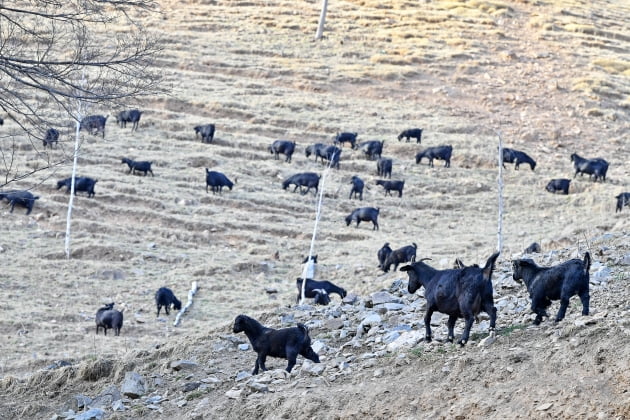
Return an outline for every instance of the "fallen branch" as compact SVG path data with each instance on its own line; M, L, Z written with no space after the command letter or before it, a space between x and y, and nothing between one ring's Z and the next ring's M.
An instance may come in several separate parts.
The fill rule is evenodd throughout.
M191 290L189 290L188 295L188 300L185 306L181 309L177 315L173 325L177 327L179 323L182 315L186 312L193 302L193 298L196 293L198 289L196 281L193 281L191 286Z

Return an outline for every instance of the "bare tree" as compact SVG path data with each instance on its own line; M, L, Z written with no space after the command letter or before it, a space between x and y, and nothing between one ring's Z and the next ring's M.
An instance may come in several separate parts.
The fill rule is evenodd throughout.
M0 110L6 114L4 119L16 122L19 129L11 131L6 129L0 135L0 171L5 173L0 186L25 178L35 173L69 161L75 155L76 147L69 153L48 153L43 149L41 141L47 128L63 126L72 134L72 128L83 116L85 110L95 106L116 106L142 95L153 94L158 91L158 75L150 71L152 60L160 49L158 41L142 25L141 15L157 11L157 3L149 0L19 0L10 1L0 0ZM29 141L41 161L31 168L21 168L16 165L16 150L26 150L15 146Z

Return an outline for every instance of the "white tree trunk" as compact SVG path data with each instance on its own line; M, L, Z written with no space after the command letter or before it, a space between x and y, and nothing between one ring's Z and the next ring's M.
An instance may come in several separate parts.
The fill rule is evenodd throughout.
M189 308L193 303L193 298L196 293L198 289L196 280L195 282L194 280L191 285L191 290L189 290L188 295L188 299L187 303L178 313L175 320L173 325L176 326L180 323L181 317Z
M72 213L75 189L75 184L77 161L78 153L80 142L80 122L82 118L81 105L81 100L78 103L76 126L75 131L75 141L73 153L73 159L70 194L69 198L67 214L67 221L65 239L65 251L67 259L70 259L71 251L70 247L71 235L71 227Z
M323 37L323 33L326 19L327 9L328 0L322 0L322 7L318 26L315 38L317 40L321 39Z

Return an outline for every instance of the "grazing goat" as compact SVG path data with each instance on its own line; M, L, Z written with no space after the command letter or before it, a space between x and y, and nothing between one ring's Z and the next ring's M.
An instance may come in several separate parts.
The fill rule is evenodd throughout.
M328 161L329 167L339 169L340 163L341 149L333 145L328 145L321 151L322 155L322 162Z
M356 198L358 193L359 199L361 202L363 197L364 181L360 179L357 175L353 176L351 180L352 188L350 192L349 198L350 200L353 196Z
M144 172L145 177L149 171L153 177L154 175L152 169L151 170L152 161L136 161L126 158L122 158L121 163L125 163L129 166L129 170L128 174L135 173L136 171L140 172Z
M315 173L311 172L306 172L302 173L295 174L291 176L283 181L282 186L283 190L285 190L292 184L296 185L293 192L297 192L296 191L299 186L302 195L307 194L311 188L314 188L314 194L317 195L320 176ZM307 187L306 191L301 187Z
M547 184L546 189L547 191L555 194L558 191L560 191L567 196L569 192L569 188L571 180L567 179L553 179Z
M384 272L389 272L391 265L394 265L394 271L397 270L399 264L408 262L412 263L416 261L417 245L414 243L411 244L392 251L385 260L381 267Z
M294 153L296 145L296 141L280 140L276 140L268 147L269 153L274 154L274 158L279 161L279 154L285 154L285 162L290 163L292 158L292 154Z
M385 195L392 195L390 191L397 191L400 197L402 197L405 182L403 179L402 181L398 180L393 181L389 180L377 180L375 185L380 185L384 187Z
M166 315L169 315L169 309L172 305L174 309L178 311L181 310L181 301L177 299L171 289L165 287L161 287L156 291L155 295L155 299L157 307L157 317L159 317L161 307L165 308Z
M391 250L390 245L387 241L383 246L377 253L377 255L379 263L378 267L385 271L385 262L390 254L392 253L392 248Z
M422 151L416 154L416 164L420 163L422 159L426 157L429 161L429 167L434 167L433 161L434 159L441 160L445 161L444 167L450 167L450 161L452 153L452 145L443 145L441 146L429 147Z
M117 122L121 128L126 128L127 122L132 123L132 132L137 130L140 118L141 118L142 112L137 109L133 109L129 110L120 111L115 117Z
M362 151L370 160L373 160L381 157L384 145L384 141L372 140L373 141L368 141L358 144L358 150Z
M528 246L524 251L525 254L540 253L541 251L541 245L536 242L534 242Z
M419 128L411 128L413 129L408 129L401 132L398 136L398 140L401 141L404 136L406 138L406 142L410 142L410 138L416 138L416 142L417 144L421 143L421 139L423 130Z
M5 199L8 201L11 207L9 212L12 213L16 204L22 206L26 208L26 215L30 214L33 208L35 201L39 199L39 196L35 196L30 192L26 190L13 190L5 192L0 192L0 200Z
M336 285L329 281L316 281L307 277L305 288L305 298L315 298L315 303L318 304L327 305L330 301L329 295L333 293L338 294L343 300L347 295L346 290ZM298 293L296 302L300 302L303 279L299 276L296 280L296 285ZM320 297L316 297L319 293Z
M361 207L363 208L358 208L352 211L345 219L347 226L348 226L354 221L356 221L356 227L358 227L361 221L371 221L373 224L373 230L379 230L378 217L380 209L371 207Z
M89 177L75 177L75 186L74 193L76 196L78 191L87 192L88 194L88 198L95 196L94 188L98 180L93 179ZM57 190L65 186L67 194L71 191L71 187L72 177L67 178L57 182Z
M123 312L113 309L114 303L110 303L97 310L95 318L96 324L96 334L98 334L99 328L103 328L104 334L105 336L107 333L107 329L113 329L116 336L120 335L120 330L123 324Z
M213 140L215 132L215 124L207 124L203 125L195 126L194 128L196 135L196 139L200 134L202 143L211 143Z
M88 131L91 135L95 135L101 132L103 139L105 134L105 126L108 116L97 115L93 115L84 117L80 122L79 129Z
M225 175L223 173L216 171L211 171L206 167L206 191L208 194L208 187L212 187L213 195L217 192L222 193L222 187L228 187L231 192L234 185L237 181L237 179L233 182Z
M388 177L391 179L391 177L393 162L391 158L382 158L382 157L378 159L377 164L377 175L380 176L385 177L383 178Z
M323 152L326 148L328 146L322 143L317 143L312 145L307 146L305 150L305 154L308 159L312 153L315 157L315 161L317 162L318 158L321 158L323 164L325 157L325 156Z
M554 322L560 322L564 317L571 297L577 294L582 302L582 315L588 315L590 298L589 291L589 283L590 279L589 272L591 261L590 254L586 252L582 261L576 258L551 267L540 267L532 259L519 259L513 260L513 280L524 283L532 300L531 309L536 315L533 325L539 325L544 317L549 317L546 311L553 300L560 300L560 306Z
M630 192L625 192L620 194L615 197L617 201L616 207L616 211L614 212L620 212L624 206L630 206Z
M529 164L532 171L535 169L536 163L530 156L523 152L514 149L506 148L502 148L502 154L503 168L505 168L505 163L515 163L515 170L518 170L521 163L525 163Z
M242 314L236 317L233 328L234 333L244 332L248 338L257 356L254 369L252 373L254 375L258 374L259 368L265 371L267 370L265 363L268 356L288 359L287 372L291 372L292 368L295 366L298 354L316 363L320 362L319 357L314 351L311 346L311 342L307 327L299 322L296 327L277 329L273 329L264 326L254 319Z
M48 128L43 139L43 147L46 148L49 144L52 150L53 144L53 143L58 144L58 139L60 134L58 130L54 128Z
M459 269L437 270L421 261L411 265L403 266L399 271L406 271L409 277L408 290L411 294L424 285L427 304L424 320L425 326L425 339L428 343L432 340L431 321L432 314L436 311L449 315L448 322L448 341L452 342L454 338L454 325L458 318L465 318L465 329L458 344L465 345L469 338L471 327L477 315L482 311L486 312L490 318L490 329L494 332L496 321L496 308L494 304L491 278L495 263L499 253L491 255L483 268L474 265Z
M343 144L347 142L350 143L352 149L356 149L356 144L358 133L344 132L340 132L342 133L337 133L334 142L335 145L339 145L343 148Z
M574 153L571 156L571 160L573 163L575 170L574 179L578 173L583 174L588 174L590 180L594 175L594 181L598 181L598 177L603 183L606 179L606 173L609 165L607 161L601 158L589 159L581 158L578 154Z

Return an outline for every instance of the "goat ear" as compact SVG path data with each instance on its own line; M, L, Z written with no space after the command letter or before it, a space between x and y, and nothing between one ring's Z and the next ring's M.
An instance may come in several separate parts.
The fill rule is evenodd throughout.
M483 276L484 280L490 281L496 260L499 256L499 252L496 252L490 256L483 270Z
M411 270L412 269L411 265L407 265L402 267L398 270L401 271L406 272Z

